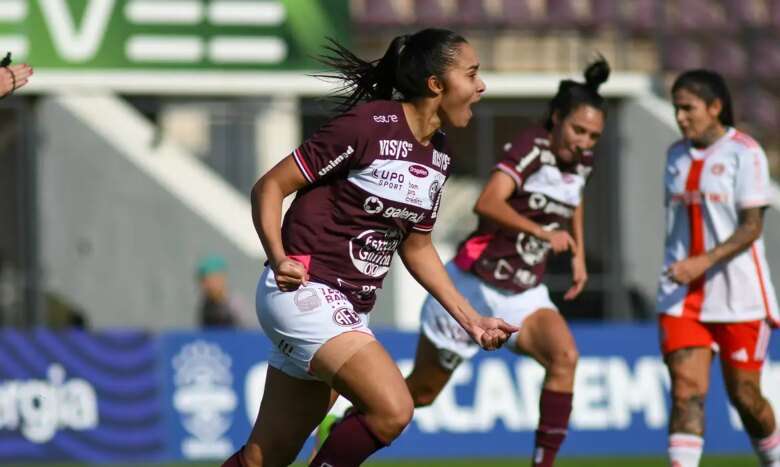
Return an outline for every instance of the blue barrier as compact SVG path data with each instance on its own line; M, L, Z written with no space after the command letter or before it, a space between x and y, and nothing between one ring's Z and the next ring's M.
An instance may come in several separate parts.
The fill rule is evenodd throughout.
M0 334L0 461L69 459L93 462L126 461L153 461L163 458L167 448L166 432L164 428L157 346L155 338L140 332L112 332L92 335L79 332L57 333L41 330L29 332L2 330Z
M243 443L251 428L262 394L271 343L259 333L224 331L166 333L155 337L135 332L90 334L38 331L27 333L0 331L0 461L62 459L93 461L143 461L223 458ZM570 430L562 455L649 455L665 453L668 415L668 376L658 353L656 327L649 325L579 325L572 326L581 353ZM483 352L457 370L452 381L432 407L418 410L411 425L393 445L377 454L381 458L470 457L485 456L528 457L538 416L538 397L544 372L534 361L501 351ZM707 404L706 452L741 453L751 450L734 411L728 406L716 363ZM376 334L404 371L410 370L418 336L413 333L381 331ZM764 391L776 408L780 408L780 364L768 362L764 372ZM770 346L770 356L780 361L780 346L776 340Z

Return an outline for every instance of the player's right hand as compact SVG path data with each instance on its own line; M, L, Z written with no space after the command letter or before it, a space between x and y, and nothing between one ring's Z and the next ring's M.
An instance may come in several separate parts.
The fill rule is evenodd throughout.
M543 240L547 241L552 249L556 254L564 252L568 250L575 251L576 249L576 243L568 232L563 230L554 230L549 232L548 232Z
M309 277L305 267L302 263L288 257L286 257L278 262L274 268L275 277L278 288L284 292L288 292L296 290L302 285L306 286Z
M479 344L483 349L489 351L498 349L510 338L513 333L519 331L518 327L509 324L499 318L494 318L481 316L470 324L466 330L475 342Z

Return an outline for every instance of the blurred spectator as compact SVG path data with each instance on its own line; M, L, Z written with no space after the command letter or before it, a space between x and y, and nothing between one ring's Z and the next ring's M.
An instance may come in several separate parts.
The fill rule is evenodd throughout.
M89 328L89 322L84 311L57 293L51 292L45 293L45 303L46 309L45 322L48 327L55 329L76 329L85 330Z
M247 307L230 294L227 282L227 261L220 255L210 255L201 259L198 264L196 273L201 293L199 308L199 320L201 325L205 327L250 327L257 321L246 312Z

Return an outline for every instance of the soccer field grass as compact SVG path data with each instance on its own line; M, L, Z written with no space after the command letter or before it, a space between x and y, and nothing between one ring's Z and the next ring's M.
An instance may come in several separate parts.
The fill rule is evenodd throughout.
M527 459L513 458L515 459L474 459L442 460L376 461L363 464L369 467L510 467L524 466L529 464ZM660 457L610 457L606 458L562 458L556 463L556 467L602 467L606 466L625 467L669 467L666 458ZM704 456L699 467L752 467L758 465L754 456ZM219 466L217 462L207 463L201 462L180 463L142 464L148 466L163 467L210 467ZM84 466L90 464L66 463L47 463L43 464L9 464L3 467L29 467L33 465L39 467L73 467ZM104 464L113 467L141 467L141 464ZM295 463L293 467L305 467L304 463Z

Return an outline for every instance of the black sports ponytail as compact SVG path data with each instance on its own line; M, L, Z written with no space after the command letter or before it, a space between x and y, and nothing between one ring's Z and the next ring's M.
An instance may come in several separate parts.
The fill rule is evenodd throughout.
M427 83L428 78L433 75L442 79L449 66L454 62L458 45L468 42L463 37L451 31L442 29L425 29L414 34L398 36L393 39L383 57L373 61L366 61L358 57L346 48L331 39L325 47L327 53L319 57L320 61L326 66L335 70L336 74L319 74L314 76L340 80L344 83L336 94L341 112L345 111L362 101L398 99L396 100L411 100L432 95Z
M587 66L584 72L585 82L583 83L572 80L561 80L557 94L549 102L547 118L544 127L550 132L554 126L553 115L557 115L558 120L562 120L579 107L583 105L587 105L595 108L606 114L606 107L604 98L599 93L599 88L608 79L611 70L607 60L600 56L596 61Z

